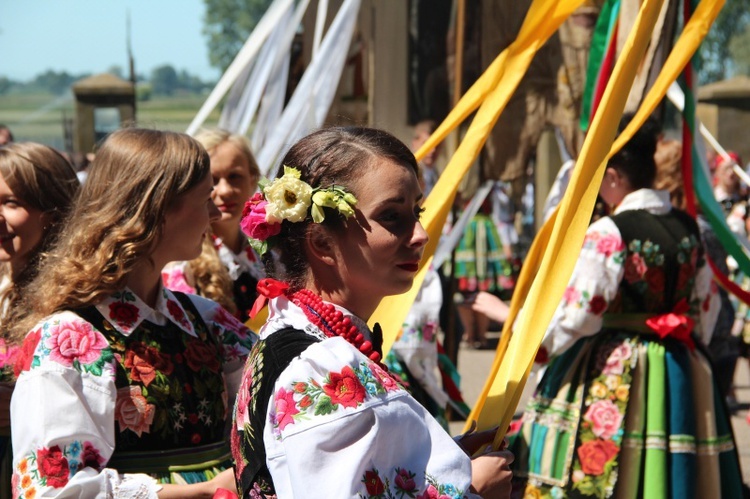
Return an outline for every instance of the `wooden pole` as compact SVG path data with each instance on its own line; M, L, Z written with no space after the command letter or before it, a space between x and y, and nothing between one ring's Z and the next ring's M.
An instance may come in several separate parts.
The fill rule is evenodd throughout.
M458 339L456 333L456 308L454 297L457 289L455 275L455 266L456 262L454 249L451 254L451 271L448 284L448 296L444 296L444 300L451 300L451 304L448 308L447 329L445 336L445 350L454 365L458 366ZM462 76L465 28L465 16L466 0L457 0L455 50L454 67L453 104L454 108L459 101L462 93ZM458 129L451 134L450 157L454 154L458 145L460 133ZM457 211L454 206L453 213L453 221L457 219Z

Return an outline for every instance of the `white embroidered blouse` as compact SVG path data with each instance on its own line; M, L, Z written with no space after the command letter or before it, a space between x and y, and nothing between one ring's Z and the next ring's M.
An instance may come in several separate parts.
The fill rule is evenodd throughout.
M302 310L283 296L269 302L270 317L259 333L263 339L289 326L323 339L309 347L284 370L276 381L267 414L263 437L267 456L266 460L278 497L319 497L324 498L382 497L478 497L470 493L471 473L470 459L430 414L384 371L341 337L327 338L307 319ZM242 406L246 400L242 387L238 396L237 429L242 430L244 414ZM338 308L369 336L369 330L362 321L344 309Z
M149 401L147 391L170 387L169 374L176 363L190 365L190 369L208 368L216 372L221 368L227 393L236 394L245 359L256 336L215 302L194 295L187 295L207 327L208 334L217 335L222 365L203 350L189 313L168 289L162 287L153 310L126 288L95 307L123 339L134 333L146 320L158 326L173 323L185 336L185 342L196 350L185 350L185 358L161 354L157 339L145 351L132 355L128 377L137 378L140 384L118 389L115 382L120 356L102 333L77 314L67 311L56 313L40 322L29 334L30 348L25 368L18 378L11 403L14 497L76 497L156 498L160 488L150 476L143 474L122 474L106 466L115 449L116 436L123 432L135 432L138 436L154 431L160 416ZM203 407L205 414L195 414L195 427L213 425L210 414L228 414L226 398L222 408ZM194 415L178 414L183 408L174 406L169 412L180 425ZM192 387L179 387L187 392Z
M584 244L564 296L553 317L542 344L550 356L558 355L574 344L580 338L596 334L602 329L604 311L617 294L620 283L624 277L628 263L623 258L626 248L619 230L610 217L604 217L591 224L586 235L586 241L593 241L597 244ZM703 305L695 330L704 343L708 343L721 305L716 286L713 282L710 268L705 265L698 269L695 279L692 299L698 300ZM653 214L666 214L672 209L668 192L649 189L641 189L627 195L615 210L614 215L629 210L643 209Z

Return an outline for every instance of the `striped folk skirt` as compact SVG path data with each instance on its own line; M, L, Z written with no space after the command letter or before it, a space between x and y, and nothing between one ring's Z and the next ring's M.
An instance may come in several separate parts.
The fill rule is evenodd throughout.
M670 338L660 339L653 334L605 331L580 341L551 362L525 412L522 426L511 445L516 457L514 468L514 497L590 498L737 498L742 497L742 477L728 413L716 388L709 361L700 349L691 350L683 343Z

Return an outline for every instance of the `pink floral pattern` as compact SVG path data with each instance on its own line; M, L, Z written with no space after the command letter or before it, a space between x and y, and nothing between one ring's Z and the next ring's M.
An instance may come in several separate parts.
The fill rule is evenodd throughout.
M140 437L144 432L149 433L152 422L153 423L155 412L155 406L149 403L143 395L140 386L128 386L118 390L115 408L115 419L119 425L121 433L127 430L133 431Z
M274 408L271 415L275 436L281 439L281 433L288 425L293 424L302 419L308 419L312 416L321 416L359 407L370 397L376 397L389 392L403 389L392 377L374 362L362 362L356 367L346 366L339 372L332 372L320 379L310 378L306 381L295 381L286 388L279 388L274 396Z
M592 379L582 410L583 414L579 432L580 444L577 448L572 470L573 488L581 491L604 490L610 486L612 480L616 480L616 465L623 437L624 418L630 394L630 385L632 381L632 370L635 365L635 339L614 339L601 347L592 372L597 375Z
M294 422L294 416L300 412L295 403L294 396L294 391L288 391L283 388L280 388L275 395L275 415L274 426L275 424L282 432L286 426Z
M67 367L71 367L76 362L85 365L96 363L102 355L102 351L109 346L106 339L94 329L89 323L82 320L76 320L68 322L57 323L50 326L49 335L45 337L44 346L50 351L49 355L51 359Z

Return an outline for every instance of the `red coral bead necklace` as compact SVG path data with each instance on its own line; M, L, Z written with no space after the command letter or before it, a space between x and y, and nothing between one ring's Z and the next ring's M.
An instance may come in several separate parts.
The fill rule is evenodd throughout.
M354 323L332 304L326 303L315 293L307 289L302 289L292 294L290 298L293 303L302 309L307 318L314 324L328 337L339 336L343 338L374 362L380 362L382 356L380 352L375 351L372 342L366 339Z

